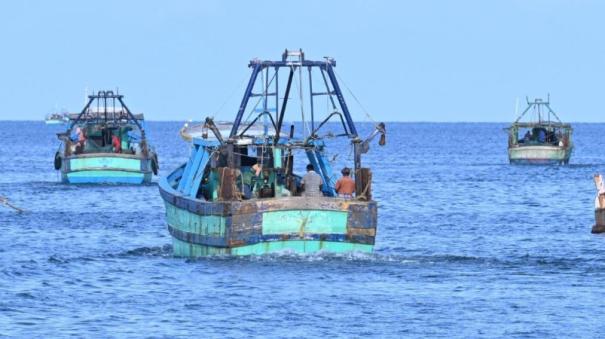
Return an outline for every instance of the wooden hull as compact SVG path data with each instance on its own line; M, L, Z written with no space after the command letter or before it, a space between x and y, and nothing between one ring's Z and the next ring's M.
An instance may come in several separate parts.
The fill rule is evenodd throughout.
M152 177L151 164L151 160L134 155L122 154L113 154L98 153L90 154L74 155L63 159L61 167L62 180L64 183L77 184L102 184L106 183L117 184L138 184L149 183Z
M546 146L541 146L538 145L534 146L516 146L508 149L510 163L519 164L568 164L572 151L572 147Z
M373 251L377 220L377 206L375 201L367 202L326 197L316 198L292 197L211 202L184 196L171 187L167 178L161 178L160 183L160 192L165 202L167 226L173 240L174 256L189 257L226 254L231 255L258 255L281 251L292 251L300 253L309 253L323 251L338 253L354 251L369 252Z
M595 211L595 225L593 225L592 229L592 233L604 233L605 231L605 208L596 208Z

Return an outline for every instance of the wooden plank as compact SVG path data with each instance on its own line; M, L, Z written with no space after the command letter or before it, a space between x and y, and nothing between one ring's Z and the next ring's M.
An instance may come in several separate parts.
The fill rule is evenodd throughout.
M218 167L219 182L218 199L224 201L234 200L238 198L238 191L236 185L236 171L234 168L222 167Z
M197 153L201 153L198 161L192 164L192 170L194 167L195 171L193 177L189 185L189 190L187 195L196 198L198 192L202 181L205 168L208 163L210 159L210 154L207 149L201 148Z
M185 192L184 190L191 174L191 170L192 164L194 160L194 154L197 154L198 150L202 147L195 145L194 145L191 156L189 158L184 170L183 174L180 180L178 185L177 190L182 193L186 193Z

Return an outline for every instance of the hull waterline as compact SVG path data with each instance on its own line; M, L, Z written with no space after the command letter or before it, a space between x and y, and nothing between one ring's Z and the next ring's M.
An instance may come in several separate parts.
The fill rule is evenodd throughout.
M150 167L150 160L130 155L110 154L106 155L103 154L87 155L80 156L76 155L64 159L61 170L62 176L62 182L73 184L143 184L151 182L152 174Z
M515 164L568 164L572 152L571 148L560 147L556 146L521 146L519 147L513 147L508 149L510 163Z
M160 183L160 191L165 203L167 226L173 241L173 252L176 257L196 257L210 255L258 255L284 251L290 251L300 253L310 253L322 251L337 253L356 251L361 252L372 252L376 233L377 213L376 203L325 197L309 199L302 197L292 197L238 201L210 202L183 196L169 185L167 178L161 178Z

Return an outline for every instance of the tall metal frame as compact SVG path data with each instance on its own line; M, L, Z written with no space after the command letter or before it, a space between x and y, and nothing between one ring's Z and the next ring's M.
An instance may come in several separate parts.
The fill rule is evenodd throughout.
M89 95L87 103L75 119L71 123L68 130L72 130L77 123L84 120L82 119L88 112L90 107L96 99L97 105L97 110L96 114L98 114L97 119L99 119L101 113L100 108L103 107L103 122L106 123L111 122L116 123L120 120L122 120L124 116L128 122L133 123L138 127L141 132L142 139L145 139L145 131L139 120L132 113L124 102L123 99L123 95L118 94L111 91L98 91L97 94ZM126 113L125 115L121 114L116 117L115 110L116 99ZM112 101L112 108L111 116L108 115L108 101Z
M533 108L536 112L538 116L538 123L543 123L542 116L542 107L546 108L546 112L548 115L546 122L548 124L552 124L551 115L555 117L557 124L562 124L562 122L556 113L552 109L550 106L550 97L549 94L546 101L538 98L531 102L527 97L526 99L528 106L519 116L514 122L513 124L519 123L522 118Z
M255 59L250 61L248 67L253 69L238 110L229 138L235 139L241 136L239 132L244 115L247 110L249 102L252 97L264 96L264 109L258 116L269 114L276 123L274 127L276 130L275 137L278 138L280 133L283 129L283 121L288 101L289 94L292 84L294 73L301 68L307 68L309 73L309 82L312 136L330 119L336 115L340 116L343 128L343 134L353 139L358 138L358 133L336 77L334 70L337 62L331 58L320 61L305 60L303 51L286 51L282 54L282 61L272 61ZM275 96L276 108L279 107L279 88L278 77L280 68L289 68L290 70L280 111L275 111L275 116L268 112L266 105L269 96ZM334 112L329 115L316 127L316 116L313 101L315 96L328 96L332 105ZM323 79L326 91L320 92L313 92L312 75L314 69L318 69ZM259 76L265 70L265 80L262 93L253 92ZM274 82L273 92L269 91L270 82ZM270 73L273 73L273 79L269 81ZM297 56L298 60L292 60L292 58ZM335 103L338 102L339 108Z
M356 174L361 168L361 155L366 152L368 147L361 140L336 76L334 69L336 62L333 58L326 57L321 61L305 60L303 50L291 51L286 49L282 55L282 61L274 61L254 59L248 65L252 72L242 99L229 136L228 144L233 144L238 138L242 138L247 130L262 116L269 117L275 130L275 135L265 142L275 145L279 144L289 97L295 72L299 72L300 81L299 90L302 90L302 71L305 67L308 71L311 131L302 144L307 148L313 148L314 152L306 151L309 160L320 173L324 181L324 192L330 195L335 195L334 191L330 184L333 174L328 161L323 156L324 143L317 135L318 131L329 121L334 117L338 117L344 133L337 135L349 137L353 146L354 168ZM246 126L242 128L244 115L247 111L250 98L263 96L263 110ZM314 98L318 96L327 96L333 111L321 120L317 120L317 115L315 111ZM288 68L289 72L282 101L280 106L279 72L281 68ZM313 87L313 70L319 72L324 85L323 91L315 91ZM267 108L267 103L271 95L275 98L276 109L274 116ZM255 93L254 89L260 75L264 81L262 93ZM360 178L355 175L356 183L361 183ZM384 132L384 125L382 125L380 132ZM271 83L275 84L270 91ZM304 114L301 107L304 122Z

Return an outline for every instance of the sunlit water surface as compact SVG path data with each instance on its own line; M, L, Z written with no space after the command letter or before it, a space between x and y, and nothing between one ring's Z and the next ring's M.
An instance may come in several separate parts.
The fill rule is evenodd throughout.
M379 225L375 254L297 255L289 253L241 258L219 257L190 260L171 256L171 240L164 223L164 209L156 183L145 186L70 186L62 184L53 168L53 155L59 145L54 134L62 129L31 122L0 122L0 193L28 211L20 215L0 206L0 336L49 337L73 335L95 337L120 336L257 336L300 337L304 336L457 337L481 336L554 337L598 336L605 334L605 237L589 234L594 220L592 174L605 169L604 124L575 124L575 149L569 167L512 166L507 163L505 124L388 124L388 146L373 146L363 163L373 167L375 199L379 202ZM180 123L148 123L148 133L159 154L162 176L187 159L188 150L177 134ZM336 160L335 168L351 158L348 148ZM362 135L368 134L372 126L362 125Z

